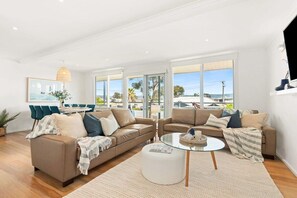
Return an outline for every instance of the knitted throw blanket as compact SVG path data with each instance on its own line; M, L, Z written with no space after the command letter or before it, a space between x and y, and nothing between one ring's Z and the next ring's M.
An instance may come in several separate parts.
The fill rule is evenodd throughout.
M226 141L231 150L232 154L239 158L243 159L241 158L249 159L254 162L262 162L265 160L264 159L261 152L262 142L262 131L255 128L223 128L223 134Z
M78 166L78 168L82 174L86 175L88 174L88 170L90 163L90 161L98 156L99 156L99 152L109 148L111 146L112 142L111 138L103 136L97 136L93 137L86 137L78 138L77 142L80 147L81 151L79 162L77 168Z

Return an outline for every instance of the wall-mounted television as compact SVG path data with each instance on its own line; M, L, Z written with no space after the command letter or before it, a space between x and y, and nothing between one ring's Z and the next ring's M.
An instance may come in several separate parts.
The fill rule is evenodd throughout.
M296 80L297 78L297 15L293 20L287 27L284 31L284 36L285 44L287 55L288 64L289 68L290 79L292 80Z

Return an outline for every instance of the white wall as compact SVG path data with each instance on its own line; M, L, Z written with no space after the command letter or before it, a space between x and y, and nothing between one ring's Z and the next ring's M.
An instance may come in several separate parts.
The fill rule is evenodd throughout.
M1 70L0 83L1 87L0 92L0 110L7 109L10 114L10 116L21 111L21 115L15 120L9 123L7 128L8 132L22 131L31 129L33 122L30 116L29 105L26 101L27 91L27 83L26 78L31 77L49 79L55 79L57 68L47 68L40 65L36 66L20 64L12 61L0 59L0 72ZM66 89L71 93L72 97L71 102L77 103L83 101L84 101L84 88L83 80L84 82L84 77L81 73L72 71L72 82L66 84ZM44 104L46 103L33 103L37 105Z
M297 113L296 109L297 105L297 95L279 95L277 96L268 96L269 113L271 117L271 122L272 126L276 128L277 132L277 154L286 164L292 171L297 176L297 143L296 145L297 137L297 125L296 123ZM280 85L281 78L284 78L288 68L287 64L281 59L286 57L285 52L281 53L278 49L278 45L283 44L283 37L281 31L279 34L270 46L268 50L270 63L269 64L270 68L268 73L269 77L269 89L267 90L273 91L275 87Z
M237 108L242 109L258 109L256 110L267 112L267 98L269 94L268 90L268 76L267 72L268 68L268 63L267 52L264 47L256 47L258 48L239 50L238 57L235 70L235 97Z

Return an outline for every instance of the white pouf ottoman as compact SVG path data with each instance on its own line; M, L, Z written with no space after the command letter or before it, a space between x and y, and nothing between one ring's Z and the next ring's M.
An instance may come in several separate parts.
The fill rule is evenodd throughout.
M162 143L155 143L144 146L141 152L142 164L142 173L145 178L153 183L166 185L180 183L185 177L185 153L183 150L175 149L166 145ZM153 151L152 150L157 148L160 146L164 147L168 150L172 150L171 154L166 153L162 153Z

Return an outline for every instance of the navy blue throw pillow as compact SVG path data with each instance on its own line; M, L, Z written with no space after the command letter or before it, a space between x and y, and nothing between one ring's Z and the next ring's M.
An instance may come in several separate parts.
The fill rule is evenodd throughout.
M230 120L227 126L229 128L241 128L242 126L241 124L240 113L238 109L234 114L231 114L227 112L223 111L222 117L224 117L231 116Z
M99 120L95 117L91 115L87 114L85 114L83 121L84 125L89 137L100 136L104 136L100 120Z

